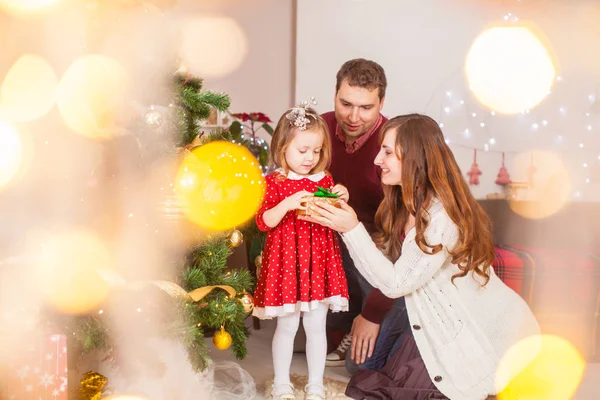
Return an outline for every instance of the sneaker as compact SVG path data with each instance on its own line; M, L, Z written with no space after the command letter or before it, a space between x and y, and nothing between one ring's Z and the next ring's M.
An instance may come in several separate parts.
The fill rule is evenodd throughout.
M330 353L326 357L326 366L333 367L345 366L346 355L352 341L352 336L346 334L339 345L338 345L337 349Z
M325 391L325 389L323 385L319 384L312 384L310 383L305 386L305 400L326 400Z

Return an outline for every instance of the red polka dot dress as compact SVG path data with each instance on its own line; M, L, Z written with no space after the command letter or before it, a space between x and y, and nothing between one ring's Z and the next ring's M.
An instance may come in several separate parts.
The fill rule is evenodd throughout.
M286 177L278 171L266 177L267 189L264 203L255 217L259 229L268 233L263 253L261 270L254 295L255 306L253 315L259 318L267 319L292 313L298 310L306 312L316 307L319 302L326 302L332 311L348 311L348 290L337 235L332 229L320 225L298 219L295 210L288 212L276 227L270 228L264 223L263 216L264 212L272 208L285 198L302 190L315 192L318 186L330 189L334 184L332 177L324 172L304 177L291 173Z

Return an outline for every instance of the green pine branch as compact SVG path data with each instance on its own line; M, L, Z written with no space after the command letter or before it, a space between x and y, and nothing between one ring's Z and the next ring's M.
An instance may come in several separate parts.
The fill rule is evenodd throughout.
M222 281L220 284L232 286L236 290L237 294L245 291L250 292L253 290L254 283L254 279L251 274L249 270L237 270L237 269L230 272L224 276Z

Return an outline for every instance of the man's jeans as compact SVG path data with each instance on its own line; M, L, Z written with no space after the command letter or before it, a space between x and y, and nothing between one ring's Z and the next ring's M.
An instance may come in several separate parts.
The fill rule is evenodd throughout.
M409 329L409 324L404 297L397 299L382 321L372 357L366 359L364 364L356 364L350 357L350 350L346 354L346 368L352 375L360 369L377 370L383 367L387 361L401 345L401 335ZM350 333L353 320L360 312L368 295L373 288L356 268L345 245L340 237L340 242L343 264L348 283L351 301L350 306L350 312L344 313L329 313L327 321L327 325L334 328L343 329L346 333ZM363 303L359 305L360 311L355 303L353 309L352 295L360 294Z

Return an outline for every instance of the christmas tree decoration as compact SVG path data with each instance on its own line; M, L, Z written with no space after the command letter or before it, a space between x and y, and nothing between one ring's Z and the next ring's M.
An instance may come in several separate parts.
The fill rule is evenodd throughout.
M147 125L152 128L157 128L161 126L163 122L163 117L160 111L156 110L152 105L150 109L144 116L144 120Z
M213 343L216 348L220 350L225 350L229 348L232 342L232 338L230 334L225 330L223 326L221 326L219 331L216 332L213 337Z
M263 253L262 252L255 258L254 263L257 269L260 269L262 266L262 257Z
M176 189L181 195L189 220L204 228L215 231L221 231L242 225L254 217L262 202L265 190L265 183L259 163L246 147L223 141L214 141L195 148L186 157L181 165L175 181Z
M495 183L499 185L503 186L507 185L511 183L511 180L508 172L505 166L505 154L503 151L502 156L502 162L501 167L496 179Z
M244 307L244 311L249 314L253 311L254 305L254 299L252 295L247 292L244 292L242 296L240 297L240 301Z
M125 313L137 332L152 332L152 339L182 342L194 373L205 370L209 364L205 336L217 332L217 341L221 348L230 348L235 358L242 359L247 355L245 321L247 314L237 293L252 292L255 280L247 269L230 269L225 265L232 252L231 240L225 231L208 235L196 224L189 223L194 229L193 240L179 264L178 273L175 280L127 281L114 275L105 282L110 290L105 301L89 312L63 321L64 328L83 355L95 349L109 356L119 354L118 345L129 332L117 331L111 305L118 304L120 314ZM203 199L202 206L216 205L217 219L230 212L235 217L218 226L223 231L237 227L234 242L247 232L248 226L241 224L253 216L254 211L244 206L249 201L256 209L263 197L264 183L258 162L245 147L231 143L232 137L228 131L220 129L201 135L200 125L214 109L224 113L231 103L227 94L202 91L202 79L193 76L180 68L173 76L173 97L164 101L169 107L153 106L162 113L161 129L152 129L152 124L137 124L145 132L137 134L139 140L148 141L154 138L169 143L173 150L166 155L178 164L192 158L195 166L189 170L194 185L198 184L195 178L206 177L209 185L200 189L206 193L185 193L186 182L176 181L177 175L168 173L171 190L156 208L156 212L181 226L198 210L189 208L196 198ZM134 368L124 358L114 357L123 369ZM173 131L174 138L166 138L167 132ZM227 332L219 332L221 326L227 326ZM164 129L166 124L177 129ZM221 186L220 178L225 178L225 184ZM214 216L208 221L215 225ZM159 139L153 132L161 132ZM242 218L239 209L246 213ZM212 167L214 174L208 171Z
M479 177L482 173L482 172L479 168L477 162L477 151L478 150L474 149L474 160L470 170L466 174L469 175L469 184L474 185L479 185Z
M239 246L243 243L243 234L239 230L235 229L234 230L230 232L227 238L229 243L231 247L235 248Z
M78 387L79 397L82 400L98 400L104 397L103 395L107 385L108 385L108 378L100 374L93 371L90 371L85 373L80 381L80 387Z

